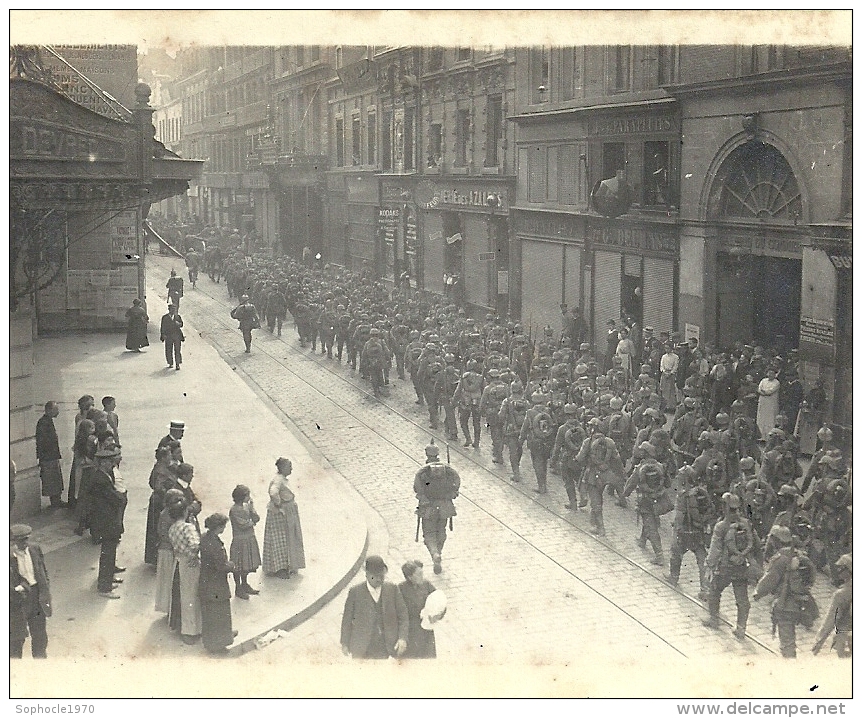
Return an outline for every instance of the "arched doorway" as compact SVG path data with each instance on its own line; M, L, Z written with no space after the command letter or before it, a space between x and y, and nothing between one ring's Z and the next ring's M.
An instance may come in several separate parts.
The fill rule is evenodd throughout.
M716 307L717 339L719 346L730 346L737 342L762 344L784 352L798 345L801 301L802 251L797 226L802 217L803 203L801 188L788 161L775 146L759 140L751 140L734 149L721 165L715 179L709 206L709 215L718 225L718 251L716 265Z

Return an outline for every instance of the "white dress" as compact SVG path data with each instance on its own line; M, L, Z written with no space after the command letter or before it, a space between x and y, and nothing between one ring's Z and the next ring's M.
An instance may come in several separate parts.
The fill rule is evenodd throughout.
M766 439L768 432L775 427L775 418L778 413L778 406L780 382L776 379L770 379L767 377L762 380L758 386L758 392L759 396L757 414L757 425L762 438Z

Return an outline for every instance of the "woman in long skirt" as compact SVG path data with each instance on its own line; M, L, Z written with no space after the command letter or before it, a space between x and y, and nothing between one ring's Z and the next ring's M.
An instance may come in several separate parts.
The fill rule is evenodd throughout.
M201 632L201 611L198 591L200 571L200 560L199 556L200 536L195 526L184 517L172 523L168 533L175 556L175 567L169 623L172 628L179 628L183 642L190 645L198 642Z
M128 350L140 352L141 347L149 346L147 331L148 316L142 306L141 300L137 298L133 300L133 306L127 310L125 316L127 320L127 332L125 345Z
M174 573L176 560L171 542L168 533L171 525L177 521L183 519L187 508L185 498L182 492L176 489L172 489L165 493L165 507L158 517L155 611L170 614Z
M268 507L264 536L263 555L263 568L265 573L284 578L288 578L299 569L305 568L304 548L298 510L295 500L295 496L289 487L287 477L292 473L292 464L288 458L280 457L276 463L278 473L271 483L269 489L270 501Z
M766 376L758 385L757 392L759 396L757 408L757 417L756 422L762 438L766 439L769 431L775 427L775 418L778 413L778 406L780 383L776 377L776 373L773 369L769 369Z
M147 516L144 563L156 566L158 559L158 547L159 543L158 528L161 513L165 505L164 500L166 493L169 489L179 489L176 476L171 470L171 453L169 447L163 447L156 450L156 462L150 474L149 482L152 492L149 502Z
M231 507L229 514L232 530L232 540L230 550L230 560L235 564L234 573L236 597L247 601L249 595L256 595L260 592L250 586L247 579L249 573L255 572L261 565L261 558L258 544L255 534L255 527L260 518L254 508L249 488L243 485L238 485L231 494L235 504Z
M205 521L206 530L200 540L200 561L199 592L202 622L202 641L205 649L212 653L224 652L233 641L236 634L233 630L230 602L231 594L227 576L234 568L234 564L228 560L224 545L219 536L224 531L229 519L219 512L209 516Z

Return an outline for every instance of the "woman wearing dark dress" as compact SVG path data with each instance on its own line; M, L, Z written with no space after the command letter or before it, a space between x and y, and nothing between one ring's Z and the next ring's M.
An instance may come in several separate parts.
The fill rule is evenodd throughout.
M164 507L164 499L166 492L170 489L180 489L175 473L171 470L172 463L171 450L166 446L156 450L155 456L156 461L149 478L149 484L152 491L148 507L145 544L145 563L156 566L158 562L158 525L161 512Z
M429 595L436 590L433 584L423 578L423 564L417 560L407 562L401 567L406 580L398 585L407 607L409 622L407 648L402 658L436 658L435 634L433 630L427 630L422 627L421 612Z
M229 520L224 514L216 513L209 516L205 521L206 531L200 539L200 569L199 590L202 624L202 642L207 651L213 653L223 653L232 642L237 633L233 631L230 602L231 594L227 576L232 572L235 566L228 558L224 545L219 536L224 530Z
M148 316L142 306L141 300L137 298L133 300L133 306L127 310L125 316L127 320L127 332L125 345L127 349L136 352L140 352L141 347L149 346L147 331Z

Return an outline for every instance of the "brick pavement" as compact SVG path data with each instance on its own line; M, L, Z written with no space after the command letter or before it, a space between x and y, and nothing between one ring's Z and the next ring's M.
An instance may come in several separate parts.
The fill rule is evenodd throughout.
M747 659L767 659L772 654L754 641L736 642L727 628L717 633L701 626L706 609L690 597L697 592L694 559L686 556L679 592L656 579L662 570L647 563L649 556L636 547L635 513L606 503L608 537L604 543L587 534L587 512L563 512L564 494L560 478L550 476L550 494L538 498L530 493L532 472L527 455L522 462L526 483L519 488L508 482L505 471L491 463L485 435L481 452L452 445L452 460L463 479L454 532L444 550L444 574L429 577L448 594L451 608L437 634L439 656L469 663L565 663L576 657L618 655L620 641L626 653L646 654L657 661L723 656ZM430 564L423 545L413 543L415 524L412 479L430 435L425 410L412 404L410 384L393 378L389 403L418 423L418 427L365 393L368 387L346 368L299 347L289 323L282 339L258 330L251 355L243 355L241 338L228 316L227 289L205 280L184 298L183 314L187 321L229 356L245 378L282 408L336 469L348 479L380 517L389 535L390 579L400 580L399 559L418 557ZM754 604L748 631L776 651L766 603ZM149 270L157 287L167 275L166 262L155 260ZM332 605L313 621L318 626L340 614ZM301 655L301 641L271 648ZM724 615L733 615L733 597L729 589L723 600ZM670 545L667 517L662 530L664 543ZM316 656L320 647L319 631L310 647ZM337 630L325 632L337 640ZM799 642L803 654L806 637Z

